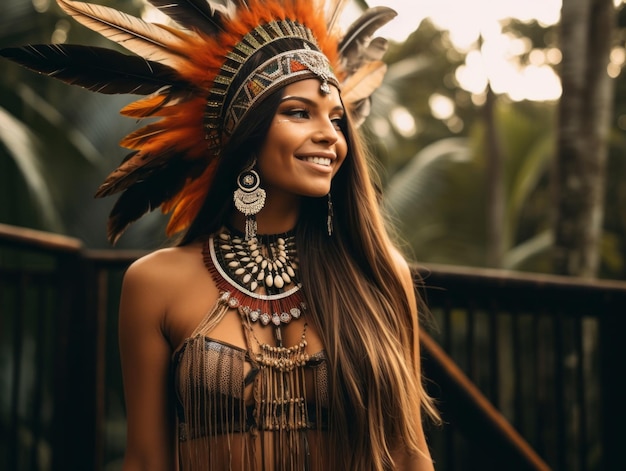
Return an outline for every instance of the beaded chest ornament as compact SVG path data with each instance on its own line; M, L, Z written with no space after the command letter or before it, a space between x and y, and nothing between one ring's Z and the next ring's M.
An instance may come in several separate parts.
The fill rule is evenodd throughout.
M265 398L254 405L254 422L259 430L276 431L291 436L287 441L297 448L302 444L296 439L298 431L308 429L305 368L310 356L306 353L306 322L298 344L284 347L280 327L303 316L306 308L298 276L298 263L294 233L275 235L258 235L248 240L242 235L235 235L225 229L208 239L203 250L204 261L221 293L219 302L231 309L237 309L242 319L249 345L252 337L259 348L251 353L259 369L255 384L255 396ZM253 324L274 327L276 346L259 342L254 334ZM302 456L298 451L295 456Z
M227 230L223 230L216 235L209 237L203 249L204 261L221 293L221 300L244 315L247 321L265 326L271 325L275 326L278 343L282 345L280 326L288 323L293 319L299 319L304 313L306 306L298 277L298 262L295 243L295 236L292 232L276 235L259 235L248 240L242 235L232 234Z

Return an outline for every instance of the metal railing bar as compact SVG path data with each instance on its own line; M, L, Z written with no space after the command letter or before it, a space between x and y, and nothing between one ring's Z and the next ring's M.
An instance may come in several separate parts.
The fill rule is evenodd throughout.
M94 291L96 310L96 327L98 332L103 333L97 337L95 347L95 383L96 391L101 390L105 390L106 364L106 328L108 293L108 279L107 272L103 269L97 267L94 271L94 277L97 281ZM104 422L106 412L105 407L105 399L104 395L97 395L95 403L95 430L103 430L105 425ZM94 463L97 469L98 463L102 462L105 446L104 440L98 440L95 446L96 463Z
M565 378L564 371L564 361L565 351L563 339L564 321L563 317L559 311L555 317L553 334L554 348L555 353L554 357L555 365L554 369L555 373L555 387L556 405L555 409L556 415L556 439L557 443L556 450L556 457L557 469L562 470L567 470L567 458L565 453L566 441L565 435L566 405L564 382Z
M498 389L499 369L499 337L498 333L499 325L497 314L494 309L488 309L489 321L490 340L489 343L490 348L489 363L490 370L491 386L488 392L490 401L494 404L499 404L500 400L499 387Z
M548 471L549 467L543 460L529 445L484 395L477 388L434 340L426 332L420 331L420 340L431 365L436 364L438 368L447 372L446 376L462 391L466 398L463 403L471 403L474 408L481 410L481 418L485 421L484 425L497 429L500 437L506 437L506 443L518 452L518 457L523 457L527 465L532 465L533 469ZM497 454L501 450L492 450ZM522 462L515 465L523 466ZM483 437L473 437L479 439Z
M31 449L31 461L34 465L34 469L41 469L41 465L39 459L38 447L42 439L42 406L44 375L45 335L45 296L44 296L42 283L39 279L35 284L37 297L34 302L37 311L33 314L36 316L35 353L35 369L36 373L35 377L33 401L32 418L33 445Z
M583 470L587 469L587 455L586 442L587 432L585 384L584 377L584 364L585 354L583 344L583 326L584 318L574 324L574 339L575 349L578 356L575 371L575 378L576 390L578 393L577 402L579 409L577 419L577 437L575 449L577 450L578 464L578 469Z
M475 315L472 303L469 303L466 312L467 321L466 338L465 358L467 358L467 373L470 378L475 378L478 370L476 365L477 357L476 359L475 336L476 335L475 328Z
M134 261L148 253L147 251L139 250L99 250L87 249L82 251L83 257L91 263L102 269L124 269Z
M428 270L429 276L424 280L427 284L425 291L431 294L433 299L442 300L453 291L457 300L460 295L471 297L478 287L483 292L488 292L492 300L499 303L502 309L513 305L519 309L541 311L544 306L549 305L560 306L563 315L567 317L579 317L593 311L597 317L619 315L626 304L626 290L624 281L606 280L593 280L545 274L511 272L488 269L447 266L431 266ZM602 313L597 310L598 304L607 307ZM446 286L445 290L432 288L436 288ZM419 272L425 269L416 268ZM535 293L529 297L529 292Z
M9 469L18 469L19 431L20 387L22 375L21 367L23 343L23 316L15 316L13 327L13 359L11 379L11 409L9 423L9 434L8 457ZM25 280L23 275L19 280L16 301L16 305L19 312L23 312L24 299L25 289L24 288Z
M613 463L619 435L608 431L623 414L624 404L614 402L618 399L610 381L618 363L614 351L601 345L608 337L614 349L621 330L613 327L623 325L623 308L626 304L626 283L601 280L592 281L547 275L510 273L486 269L432 266L424 280L426 299L441 327L437 332L440 343L464 369L475 385L488 377L482 389L492 404L501 405L538 454L558 470L573 469L587 470L598 452L587 448L592 439L595 446L606 446L595 435L611 436L613 455L600 456L605 467ZM66 279L59 301L59 321L69 315L62 312L66 307L77 324L58 330L65 337L71 331L72 346L88 352L88 361L65 367L65 371L86 371L92 383L86 389L99 391L97 399L76 405L90 416L71 418L71 424L85 424L88 437L97 441L87 454L101 467L105 419L104 390L106 386L104 349L111 324L106 324L110 294L108 287L129 264L148 252L119 250L87 250L71 238L51 239L47 233L17 231L0 226L0 281L0 306L30 313L32 305L31 287L38 283L39 312L46 303L42 289L61 278ZM442 431L443 448L450 455L443 458L445 469L467 470L488 444L477 443L471 431L464 439L461 435L466 424L453 423ZM601 399L595 397L595 389L589 389L589 368L582 363L588 360L583 347L587 338L585 320L590 318L601 329L595 368L600 369ZM29 447L15 437L14 462L23 465L29 460L34 467L35 449L42 436L42 411L28 410L27 417L33 416L34 445ZM16 373L30 350L25 351L24 329L33 323L17 314L8 319L7 328L13 331L12 345L18 351L11 360ZM34 401L41 404L44 373L40 357L47 347L37 344L35 363L38 373ZM10 386L17 389L14 411L24 410L22 394L24 375ZM75 345L77 329L86 329L96 342ZM593 401L601 411L597 420L611 421L608 427L596 424L590 407ZM72 441L60 440L57 449L72 454ZM67 425L59 424L67 414L54 418L56 430L64 430ZM19 414L9 436L23 427ZM502 393L512 386L515 395L512 402ZM572 350L578 358L575 366L569 363ZM55 397L66 389L53 384ZM487 433L499 443L500 438L486 426ZM33 262L26 272L14 267ZM83 283L87 284L88 300L83 299ZM55 362L54 370L63 373L63 366ZM49 336L64 350L69 346ZM36 325L37 331L48 329L45 323ZM66 469L60 460L54 470ZM65 409L66 404L61 400L54 405ZM40 268L38 260L41 253L44 264ZM526 417L528 407L535 416ZM462 390L455 398L465 398ZM507 361L504 368L497 361ZM506 379L508 386L499 386ZM580 409L572 414L573 406Z
M540 380L540 374L541 362L539 350L540 317L537 313L533 313L532 316L530 331L531 331L531 353L532 357L531 361L533 366L531 382L534 386L531 398L532 403L530 408L533 412L533 437L532 444L541 456L545 455L542 444L544 440L540 440L541 426L541 419L542 415L539 409L541 391Z
M512 424L519 430L523 430L523 396L524 396L522 363L521 352L521 345L522 325L519 312L515 311L512 314L512 329L511 333L513 365L514 396L513 401L513 415Z
M61 253L66 252L79 252L83 247L83 243L78 239L62 235L56 234L20 227L12 226L0 223L0 238L3 244L10 247L19 247L34 251L57 252Z

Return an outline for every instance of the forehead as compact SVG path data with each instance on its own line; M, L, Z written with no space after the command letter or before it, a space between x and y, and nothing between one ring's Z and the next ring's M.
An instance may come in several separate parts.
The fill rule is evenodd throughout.
M330 94L325 94L320 90L321 82L315 78L311 78L292 83L286 86L283 91L283 97L286 98L291 96L304 98L320 104L329 104L333 106L341 106L341 101L338 89L334 85L330 84Z

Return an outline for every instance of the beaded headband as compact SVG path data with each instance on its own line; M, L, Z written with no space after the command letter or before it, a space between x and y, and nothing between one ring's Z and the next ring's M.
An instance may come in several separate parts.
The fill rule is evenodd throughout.
M386 40L372 37L376 30L397 15L387 7L369 8L344 33L339 31L337 20L348 0L147 0L172 19L173 25L150 23L112 8L69 0L56 0L61 8L79 22L129 50L132 56L107 48L69 44L35 45L0 49L0 55L39 73L101 93L146 95L122 109L121 114L137 119L152 118L149 124L123 138L120 144L131 151L98 189L96 196L101 197L121 192L108 220L108 239L114 243L128 225L148 211L158 208L171 215L167 230L168 236L186 229L197 215L211 186L223 146L255 107L270 93L294 81L315 77L321 81L320 92L327 93L330 84L339 87L343 101L357 126L368 113L370 95L382 82L386 67L382 60L386 47ZM257 53L267 47L275 55L244 76L240 76ZM234 90L233 83L242 83Z
M224 131L231 136L237 126L256 103L276 89L284 85L301 79L305 77L316 77L321 80L320 92L324 94L330 94L329 82L339 88L339 82L334 76L328 60L322 53L310 50L305 49L285 52L278 55L265 62L251 74L235 93L230 105L226 110L224 121Z
M241 121L256 104L275 90L289 83L311 77L315 77L321 80L320 92L330 94L329 82L339 88L339 81L335 76L328 58L320 51L313 34L308 27L287 19L274 21L259 26L245 36L226 57L225 61L215 79L207 101L205 117L206 138L210 149L218 152L224 138L232 135ZM291 49L273 56L250 73L234 93L231 89L232 84L244 65L252 56L267 46L285 39L295 39L302 43L302 49Z

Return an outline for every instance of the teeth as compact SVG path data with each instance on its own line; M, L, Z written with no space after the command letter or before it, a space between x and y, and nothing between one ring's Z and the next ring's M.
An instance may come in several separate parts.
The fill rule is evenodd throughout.
M307 157L303 160L309 162L325 166L330 166L331 162L331 158L315 157Z

